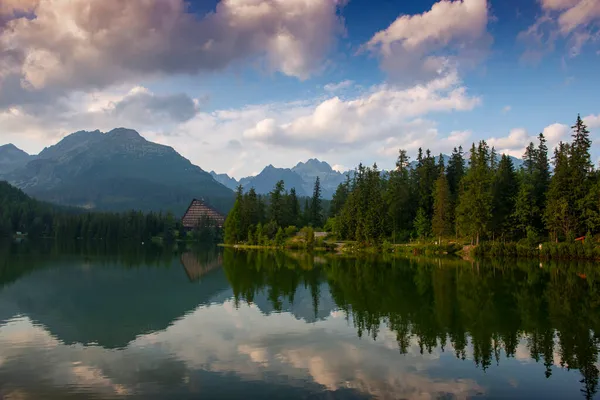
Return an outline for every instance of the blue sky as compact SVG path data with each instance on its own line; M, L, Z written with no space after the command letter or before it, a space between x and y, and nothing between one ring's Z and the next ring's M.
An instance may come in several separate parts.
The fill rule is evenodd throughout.
M592 130L594 139L600 139L600 0L464 0L460 1L334 0L159 0L150 4L135 0L121 4L96 0L76 0L67 4L58 0L29 0L0 7L0 52L7 61L0 65L0 143L11 142L33 154L77 129L106 130L120 126L134 128L150 140L170 145L202 168L241 177L257 173L268 163L286 168L314 156L345 170L361 162L390 168L400 147L414 156L418 147L431 148L433 152L450 152L454 146L484 139L501 151L519 156L531 138L544 130L551 145L570 138L568 129L580 112Z

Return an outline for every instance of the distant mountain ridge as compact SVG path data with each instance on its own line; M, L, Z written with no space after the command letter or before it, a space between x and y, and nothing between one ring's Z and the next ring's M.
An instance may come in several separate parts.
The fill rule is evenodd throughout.
M43 149L38 155L30 155L11 144L0 146L0 180L6 180L34 197L62 205L116 211L135 209L146 211L172 211L178 215L182 214L193 197L203 198L223 212L227 212L233 202L233 193L240 184L246 191L253 187L260 194L268 194L279 180L283 180L287 190L295 188L298 196L311 196L316 178L320 179L323 199L331 199L338 185L346 180L346 175L352 176L353 171L340 172L334 170L327 162L312 158L291 168L278 168L268 164L259 174L237 180L225 174L209 173L194 165L170 147L151 142L145 139L135 130L119 128L106 133L96 131L79 131L67 136L56 144ZM511 157L516 169L523 164L521 159ZM448 165L449 155L443 155L445 164ZM416 167L416 161L412 160L411 167Z
M171 211L178 215L182 214L193 198L203 198L223 212L227 211L233 203L233 192L213 179L209 173L194 165L170 147L147 141L134 130L119 127L105 134L99 131L80 131L67 136L55 145L46 148L23 165L0 173L0 177L34 197L55 203L92 209L119 211L134 209L145 211Z
M312 158L305 162L300 162L292 168L279 168L269 165L263 169L259 175L241 178L239 181L225 174L218 174L213 171L210 172L214 179L231 189L235 191L240 184L246 192L253 186L257 193L265 195L272 191L275 185L280 180L284 180L286 190L295 188L299 196L312 196L315 181L318 176L320 179L323 199L331 199L339 184L345 181L347 175L353 176L353 170L343 172L335 171L327 162ZM524 162L520 159L509 155L516 169L519 168ZM450 155L442 154L444 164L447 165L450 159ZM417 160L413 160L409 163L411 168L417 167ZM434 157L436 163L438 162L439 156ZM382 175L385 175L388 171L382 170ZM468 165L467 156L465 160Z
M0 146L0 176L4 173L6 173L26 164L26 163L32 159L32 156L12 144L8 144Z
M273 188L278 181L283 180L287 190L295 188L298 196L312 196L315 181L318 176L321 184L322 196L326 199L331 199L338 185L346 179L346 174L333 170L330 165L326 162L315 159L310 159L306 162L301 162L292 168L279 168L269 165L262 170L258 175L242 178L238 181L234 178L230 177L226 174L217 174L213 171L210 172L214 179L231 189L234 190L241 184L245 191L253 187L258 194L268 194Z

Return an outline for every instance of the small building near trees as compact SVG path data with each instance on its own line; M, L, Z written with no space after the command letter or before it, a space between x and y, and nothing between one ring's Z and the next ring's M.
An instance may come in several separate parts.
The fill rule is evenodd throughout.
M192 230L201 227L202 224L208 224L213 227L222 228L225 221L225 216L220 213L208 204L202 199L193 199L184 215L182 219L182 224L185 229Z

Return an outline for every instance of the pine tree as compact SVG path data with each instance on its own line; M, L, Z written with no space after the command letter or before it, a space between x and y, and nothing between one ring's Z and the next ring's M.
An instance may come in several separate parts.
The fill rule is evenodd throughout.
M331 204L329 212L330 217L335 217L340 213L344 206L347 200L350 190L350 177L347 173L345 182L339 184L332 198Z
M540 213L540 210L536 204L535 189L527 177L525 172L522 171L514 208L512 219L514 223L514 232L518 234L519 236L524 237L531 233L535 233L535 228L533 222Z
M575 227L575 211L572 205L569 201L572 195L571 188L571 175L569 163L570 145L561 141L555 151L553 160L554 166L554 173L552 177L547 195L547 204L544 215L547 229L554 237L555 241L558 241L558 236L560 232L565 237L569 236Z
M591 189L593 168L591 160L590 150L592 142L589 136L589 132L579 114L576 122L573 128L572 143L570 149L569 167L571 176L571 194L570 205L574 210L576 218L574 222L575 235L580 235L585 234L586 228L583 216L586 212L585 207L585 199Z
M448 163L447 172L447 176L450 192L453 198L456 199L458 195L460 182L464 176L466 168L465 167L464 152L461 145L458 149L455 147Z
M434 193L434 213L432 221L432 228L433 234L439 238L439 244L442 238L452 233L451 212L451 206L450 191L446 175L444 174L443 167L443 160L442 162L442 166L439 177L436 181Z
M493 233L500 236L505 237L510 230L511 215L513 214L518 191L519 190L517 176L515 172L513 164L511 160L507 155L503 154L494 175L492 186L492 196L493 200L491 224L490 228Z
M289 212L289 219L287 225L297 226L300 224L301 216L300 205L299 200L297 196L295 188L291 188L290 193L287 200Z
M278 226L282 226L282 223L284 219L284 195L285 189L283 180L279 180L276 184L273 190L269 194L270 198L269 207L269 219L275 222Z
M410 228L414 219L414 202L411 195L411 186L409 170L409 158L405 150L400 150L395 170L391 171L385 195L386 202L388 210L387 214L390 220L390 229L393 241L408 239Z
M491 172L489 164L489 147L485 141L481 141L476 149L475 144L473 144L471 149L470 166L462 182L463 187L459 199L459 203L456 210L457 216L457 223L461 232L470 236L475 239L475 243L479 244L481 236L486 233L491 216L492 201L491 190Z
M226 244L234 244L242 240L243 240L243 235L247 235L247 232L243 231L241 224L242 223L241 216L242 207L243 199L243 190L241 185L239 185L236 194L236 200L233 207L228 214L224 225L225 235L224 240Z
M454 148L449 160L446 174L450 191L451 209L451 220L455 233L457 233L456 226L456 209L458 202L458 198L461 180L463 179L466 170L463 150L461 145L457 148Z
M422 208L418 208L416 216L414 222L415 231L419 239L424 239L428 237L430 233L430 221L427 217L425 210Z
M311 200L311 204L310 208L311 214L311 223L313 227L320 227L322 224L323 215L322 214L322 203L321 196L320 179L318 176L315 181L312 199Z

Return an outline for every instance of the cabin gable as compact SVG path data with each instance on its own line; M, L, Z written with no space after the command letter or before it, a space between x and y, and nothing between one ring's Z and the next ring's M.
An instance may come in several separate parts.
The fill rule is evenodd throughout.
M202 200L194 199L188 208L182 219L182 225L187 229L192 229L197 228L201 220L206 217L218 228L222 228L225 221L225 216L224 216Z

